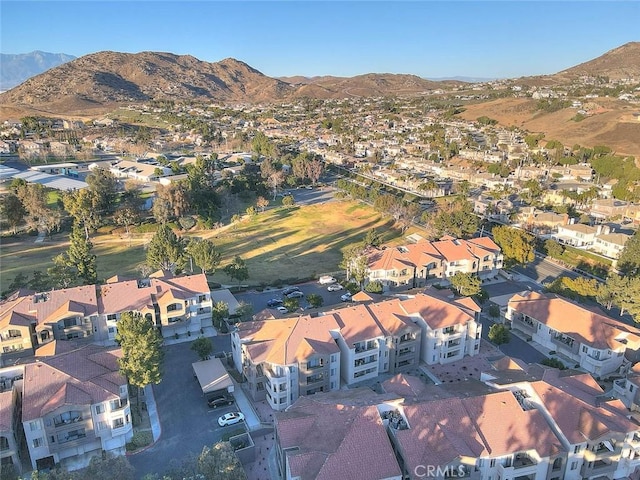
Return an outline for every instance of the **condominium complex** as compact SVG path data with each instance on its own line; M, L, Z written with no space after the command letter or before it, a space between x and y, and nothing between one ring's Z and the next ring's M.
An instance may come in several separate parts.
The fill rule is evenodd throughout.
M476 355L479 351L481 327L476 318L480 308L469 298L455 299L431 292L404 299L395 299L351 306L327 312L316 317L306 316L241 323L232 334L232 351L236 368L247 379L250 392L255 400L267 399L273 409L282 410L288 407L300 396L340 389L340 385L350 385L375 378L382 373L395 373L416 369L421 361L429 364L454 362L468 355Z
M496 277L503 265L503 256L499 247L488 236L469 240L457 239L447 236L438 241L421 240L416 243L398 247L380 249L372 249L367 252L367 271L368 281L379 281L385 286L409 285L413 287L423 287L430 281L443 284L449 284L449 278L460 272L474 274L482 279Z

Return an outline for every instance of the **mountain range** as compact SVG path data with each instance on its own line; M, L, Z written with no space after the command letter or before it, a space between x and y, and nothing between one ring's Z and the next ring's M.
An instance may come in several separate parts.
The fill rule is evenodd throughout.
M51 53L40 51L33 51L33 52L22 54L0 54L0 91L8 90L20 84L29 78L35 76L48 70L75 59L76 57L62 53Z
M461 82L457 80L434 81L407 74L381 74L373 73L346 78L332 76L271 78L243 62L230 58L212 63L199 60L191 56L157 52L143 52L134 54L105 51L86 55L69 61L30 78L18 86L0 95L0 104L16 109L33 109L37 111L61 114L113 107L120 104L143 102L156 99L197 100L240 103L267 102L304 97L327 99L335 98L418 94ZM614 78L640 77L640 42L632 42L612 50L597 58L550 76L529 77L518 80L538 80L541 85L570 81L584 75ZM32 64L49 65L44 60L57 58L60 63L71 57L60 54L46 54L34 52L27 55ZM5 75L5 58L1 67Z

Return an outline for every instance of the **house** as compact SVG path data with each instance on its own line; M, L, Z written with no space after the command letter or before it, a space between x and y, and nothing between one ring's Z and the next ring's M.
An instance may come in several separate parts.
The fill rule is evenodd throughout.
M620 233L609 233L609 234L596 235L595 241L592 247L592 250L607 257L615 259L619 258L624 248L626 243L631 237L631 235Z
M613 387L613 395L621 401L625 406L627 408L633 411L640 411L640 363L636 363L629 371L624 378L614 380Z
M533 207L524 207L518 217L518 219L525 229L539 235L543 235L551 233L557 232L558 227L563 226L568 224L569 218L567 214L558 214L554 212L547 212L541 211Z
M558 232L551 236L554 239L563 244L569 245L580 248L589 248L593 246L597 235L610 233L610 229L608 226L600 225L594 227L582 224L572 224L566 225L558 226Z
M640 329L614 320L595 310L591 310L556 295L546 295L535 292L527 291L513 296L509 302L505 319L510 326L528 336L535 342L571 360L578 366L598 377L623 371L628 363L624 355L634 358L640 349Z
M612 198L605 198L601 199L594 199L589 211L589 215L599 220L610 220L616 217L621 218L625 213L629 205L628 202Z
M372 249L366 252L367 260L367 281L379 281L385 286L410 285L414 287L425 286L428 280L436 280L442 284L449 284L448 278L459 272L476 274L482 279L495 277L502 267L503 257L500 249L489 237L484 237L467 240L444 237L440 240L432 242L423 241L394 248L379 249Z
M22 423L33 469L42 470L59 465L70 470L81 468L87 465L93 456L101 456L105 452L112 455L125 455L125 445L133 436L133 432L126 378L119 373L118 360L122 354L119 348L106 349L95 345L84 345L50 358L41 358L39 362L26 364L24 368L24 380L22 384Z
M402 480L403 476L386 430L386 426L379 409L375 404L355 405L348 401L343 403L341 398L333 399L329 393L312 397L302 397L284 412L278 412L275 416L276 457L281 478L288 480L342 479L361 480Z
M161 177L173 174L171 168L163 166L156 162L141 162L125 160L122 160L109 168L109 170L116 178L129 178L143 182L148 182L156 180Z

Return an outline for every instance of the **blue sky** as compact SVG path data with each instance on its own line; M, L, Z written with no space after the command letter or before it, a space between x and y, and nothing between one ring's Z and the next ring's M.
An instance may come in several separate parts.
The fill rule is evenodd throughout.
M160 51L192 55L202 60L215 61L232 56L271 76L304 75L325 75L348 76L373 72L408 73L430 78L459 76L480 77L511 77L553 73L591 59L627 42L640 40L640 2L558 1L549 2L497 1L401 2L275 1L195 2L151 1L2 1L0 5L0 52L5 53L25 53L35 50L71 54L77 56L104 50L127 52Z

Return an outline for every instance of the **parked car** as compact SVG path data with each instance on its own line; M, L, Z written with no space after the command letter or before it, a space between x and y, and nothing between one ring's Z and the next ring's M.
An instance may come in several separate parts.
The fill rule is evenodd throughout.
M295 286L293 287L289 287L283 290L282 294L285 296L287 296L292 293L298 291L300 291L299 287L295 287Z
M286 295L287 298L289 299L296 298L300 298L304 297L304 293L298 290L296 290Z
M341 300L345 302L350 301L352 297L352 294L348 292L341 296Z
M275 308L281 313L284 314L289 313L287 308L283 306L279 306Z
M234 403L233 398L228 395L224 394L213 396L207 399L208 406L211 408L216 408L220 406L231 405Z
M319 283L322 284L331 284L336 283L336 279L335 278L331 276L325 275L326 276L321 276L319 279Z
M240 412L230 412L218 418L218 424L221 426L227 426L236 424L241 422L245 419L244 415Z
M283 304L283 300L282 300L278 298L273 298L275 299L271 299L267 302L267 306L270 307L275 307L279 306Z
M335 283L330 285L326 289L330 292L339 291L343 289L343 286L337 283Z

